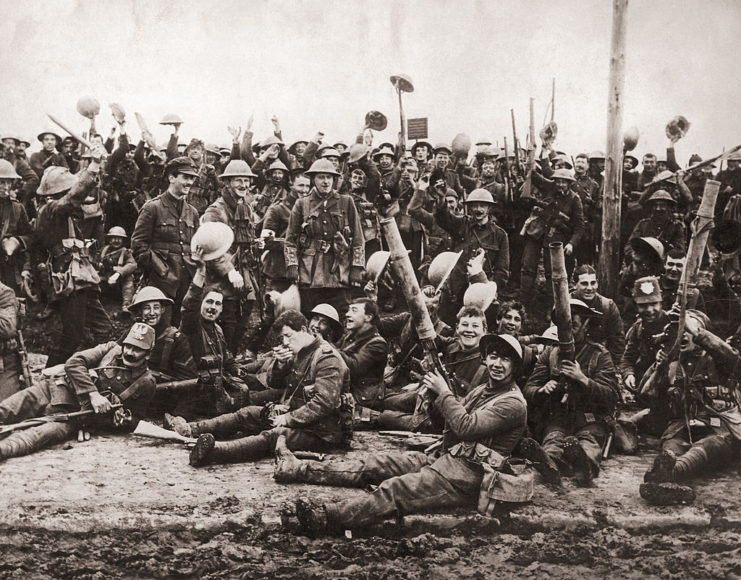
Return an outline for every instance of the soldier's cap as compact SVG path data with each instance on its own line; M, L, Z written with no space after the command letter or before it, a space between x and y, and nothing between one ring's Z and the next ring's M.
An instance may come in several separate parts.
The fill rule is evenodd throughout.
M558 342L558 337L557 326L552 325L545 329L540 336L534 339L536 343L543 344L552 344Z
M674 205L678 205L676 201L666 190L660 189L655 191L647 201L650 203L653 203L659 201L665 201Z
M639 160L634 156L630 155L625 155L623 160L627 160L630 161L631 165L631 169L635 169L638 165L639 164Z
M596 160L604 160L605 158L605 154L601 151L594 151L589 153L588 157L589 161Z
M662 295L658 277L653 276L648 276L637 279L634 283L632 294L633 294L633 299L636 304L656 303L661 303L662 299Z
M20 144L21 142L20 138L14 135L5 135L1 137L0 136L0 141L10 140L14 141L16 146Z
M510 356L515 362L515 368L521 366L523 355L523 350L521 345L517 339L512 335L498 334L486 334L480 339L479 346L480 355L485 359L489 353L495 350L501 355Z
M22 139L19 142L19 144L23 144L27 147L30 147L31 143L29 141Z
M383 144L373 155L373 159L375 160L382 155L387 155L391 156L395 161L396 157L396 154L393 148L387 144Z
M571 173L568 169L558 169L554 171L551 179L555 181L557 179L562 179L567 181L574 182L575 180Z
M203 148L205 151L205 145L203 141L199 139L195 138L192 138L188 145L185 148L184 152L187 154L192 148L199 147Z
M71 143L77 143L78 141L77 139L71 136L67 136L62 140L62 144ZM135 144L131 144L135 147L137 146Z
M123 342L124 345L131 345L146 350L150 350L153 348L155 341L155 333L154 328L142 322L136 322L131 328Z
M40 133L39 133L37 137L38 141L43 142L43 140L44 136L48 134L54 136L58 145L60 143L62 142L62 138L57 134L52 131L44 131Z
M188 157L184 156L180 156L173 159L167 163L165 170L165 175L176 175L180 173L197 177L198 173L195 163Z
M449 146L445 143L439 143L434 147L433 152L433 154L437 154L439 152L443 152L443 151L448 153L448 155L452 155L452 150L450 146Z

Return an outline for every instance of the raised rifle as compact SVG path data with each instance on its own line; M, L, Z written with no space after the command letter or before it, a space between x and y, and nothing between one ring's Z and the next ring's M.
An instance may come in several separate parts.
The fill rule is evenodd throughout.
M515 110L511 109L511 117L513 137L513 142L515 162L515 166L518 176L522 176L523 172L519 154L520 149L520 145L519 140L517 136L514 111Z
M530 100L529 111L530 120L529 131L529 144L528 157L526 171L526 177L521 190L520 198L525 199L533 197L532 192L532 171L534 170L535 162L535 150L536 146L535 141L534 112L534 100L531 96Z

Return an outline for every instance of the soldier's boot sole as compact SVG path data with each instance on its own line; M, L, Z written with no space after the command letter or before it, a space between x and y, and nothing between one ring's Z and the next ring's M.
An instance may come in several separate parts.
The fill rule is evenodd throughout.
M163 424L164 428L175 432L184 437L192 437L192 434L190 426L186 420L182 417L172 415L165 412Z
M691 487L671 482L648 482L640 485L639 490L640 496L648 502L653 505L665 506L669 505L688 504L693 502L696 496L695 492Z
M576 482L579 486L586 487L591 485L594 477L591 462L586 452L580 444L576 437L571 436L566 438L564 445L564 457L569 464L574 468L574 475Z
M213 435L208 433L199 436L194 447L193 448L190 453L189 460L190 465L196 467L203 466L209 462L209 457L213 452L215 445L215 439Z
M530 461L546 483L557 486L561 486L561 474L554 460L548 455L540 444L535 440L526 436L519 443L517 449L519 455Z
M280 483L303 482L305 481L306 466L304 462L296 457L288 448L286 442L285 435L280 435L277 440L275 449L276 457L276 465L274 473L274 480Z
M655 483L672 482L674 479L674 470L676 463L676 456L671 450L663 450L655 459L652 468L644 474L644 482L649 483Z
M304 499L298 499L296 502L296 515L303 531L310 536L314 536L326 534L329 530L328 520L326 510L323 505Z

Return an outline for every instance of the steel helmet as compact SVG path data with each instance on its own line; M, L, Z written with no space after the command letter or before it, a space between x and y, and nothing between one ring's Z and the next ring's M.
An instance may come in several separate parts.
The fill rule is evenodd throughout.
M492 281L471 284L464 293L463 302L463 307L476 307L485 312L497 298L497 284Z
M106 238L111 237L116 237L127 238L126 232L124 228L120 226L115 226L110 228L106 235Z
M0 159L0 179L21 179L20 175L18 175L11 163L4 159Z
M174 301L166 296L160 289L152 286L145 286L137 292L128 308L129 311L135 307L146 302L157 301L161 302L163 306L167 303L174 304Z
M324 147L319 153L319 158L323 159L331 157L341 158L341 154L337 150L332 147Z
M439 143L434 147L433 152L433 154L437 154L440 151L444 151L448 153L450 155L452 155L452 149L445 143Z
M329 304L325 303L321 303L316 305L310 312L310 314L316 314L324 317L336 325L340 328L342 327L340 320L339 315L337 311L334 307Z
M390 155L395 161L397 158L395 151L394 153L393 147L391 147L387 144L383 144L373 155L374 161L382 155Z
M176 114L168 113L162 119L159 124L164 125L178 125L183 124L183 120Z
M500 152L498 148L492 145L487 145L480 150L477 155L480 157L486 158L490 157L492 158L496 158L499 156Z
M55 137L57 142L57 145L62 142L62 138L56 133L52 131L48 130L39 133L37 137L38 141L43 142L43 137L48 134L49 134Z
M540 338L541 340L536 339L537 342L558 342L558 331L557 326L553 325L547 328L542 334Z
M464 203L481 202L491 204L495 204L492 194L488 190L481 188L477 188L479 189L475 189L469 194Z
M573 167L571 161L567 155L562 153L558 154L553 157L552 161L554 164L557 160L558 161L564 162L567 169L573 169Z
M221 222L206 222L201 225L192 237L191 242L191 251L194 252L199 248L203 250L203 260L208 261L216 259L224 255L229 249L233 243L234 239L234 232L228 225Z
M268 168L268 171L277 170L281 170L286 172L289 170L288 169L285 165L280 159L277 159L272 162Z
M433 148L431 144L427 141L425 140L417 140L411 147L411 151L412 155L416 155L416 150L420 147L425 147L431 152Z
M100 113L100 103L93 96L84 96L78 99L76 107L77 111L81 116L92 119Z
M10 134L7 134L1 137L0 136L0 141L11 140L15 141L14 142L15 146L19 145L21 143L21 139L18 136Z
M274 135L271 135L264 140L264 141L260 142L258 146L261 149L269 147L272 145L277 144L283 147L284 143Z
M390 258L390 252L381 250L375 252L369 256L365 268L367 276L370 281L377 282L384 270Z
M651 203L658 201L665 201L674 205L678 204L676 201L666 190L660 189L655 191L647 201Z
M440 291L442 287L457 263L463 252L454 252L449 251L442 252L435 257L430 264L427 276L429 281L436 289L436 291Z
M318 159L312 163L311 167L304 173L307 175L313 175L323 173L330 174L334 176L338 176L340 175L336 170L332 162L326 159Z
M68 190L77 183L77 179L66 167L52 166L46 169L43 175L39 186L37 190L37 195L44 196L54 195Z
M124 108L118 103L109 103L109 107L115 120L119 123L123 123L125 120L125 116L126 114Z
M474 144L477 146L487 146L492 145L492 141L490 139L481 137L483 138L478 139L476 143Z
M626 160L630 161L631 165L631 168L634 169L639 165L639 161L635 156L631 155L624 155L623 159Z
M561 179L566 180L572 182L576 181L575 180L570 171L566 169L558 169L554 171L551 180Z
M516 369L521 365L523 357L523 349L517 338L511 335L501 334L486 334L480 339L479 346L479 350L482 357L486 358L491 351L495 349L502 349L514 359Z
M623 138L623 148L624 152L628 152L633 150L637 146L639 139L640 133L638 127L633 126L624 131Z
M221 179L227 179L235 177L245 177L256 178L257 176L252 171L248 163L243 160L240 159L236 160L231 160L227 165L223 173L218 177Z
M302 144L308 145L308 141L303 139L299 139L299 140L293 142L288 148L288 152L294 154L295 154L295 150L297 146L297 145Z
M638 237L630 240L630 246L636 253L645 254L647 250L655 255L662 263L664 259L665 251L663 243L658 239L654 237Z
M367 155L369 149L365 144L356 143L351 145L349 149L349 156L347 160L349 164L357 163L361 159Z
M8 257L12 256L15 252L20 246L19 240L15 236L11 236L3 239L1 244L3 250Z
M602 313L599 311L590 307L584 301L574 298L570 298L569 303L570 309L572 314L578 314L585 317L602 317ZM555 320L555 307L554 307L551 314L551 318Z

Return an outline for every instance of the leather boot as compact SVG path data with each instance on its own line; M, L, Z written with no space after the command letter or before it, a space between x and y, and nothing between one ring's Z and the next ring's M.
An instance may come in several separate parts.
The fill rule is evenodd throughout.
M564 458L573 468L576 481L577 484L584 487L590 486L595 475L593 469L593 465L584 449L580 444L576 437L571 436L566 438L564 445Z
M644 481L648 483L652 483L673 482L675 478L674 472L677 461L676 455L671 450L663 450L655 459L652 468L644 474Z
M683 503L692 503L695 498L695 492L691 487L671 482L662 482L660 483L652 482L640 484L639 490L640 496L653 505L675 505Z
M530 461L546 483L558 486L561 486L561 478L559 470L556 464L537 441L529 437L525 437L520 440L515 450L515 454Z
M320 535L327 534L330 530L326 509L324 505L310 500L298 499L296 502L296 515L303 531L308 535L314 537Z
M192 437L192 434L190 424L182 417L178 416L174 416L168 413L164 413L163 427L168 430L173 431L184 437Z
M75 426L67 422L50 422L18 431L13 432L4 439L0 441L0 460L7 458L16 457L27 455L44 447L71 438L76 430Z

